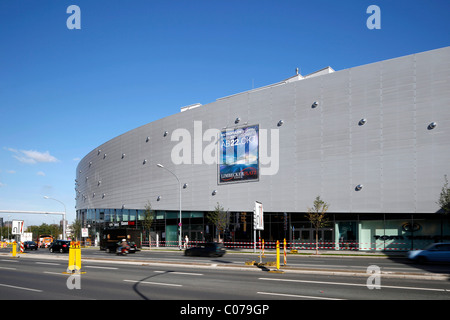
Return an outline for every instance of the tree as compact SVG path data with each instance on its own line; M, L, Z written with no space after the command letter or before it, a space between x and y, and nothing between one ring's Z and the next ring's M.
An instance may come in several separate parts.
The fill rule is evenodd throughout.
M81 238L80 236L81 234L82 224L81 220L79 220L75 219L72 223L72 234L75 239L73 240L77 241Z
M148 201L146 205L143 207L145 208L144 213L144 219L142 223L145 232L147 229L149 236L149 246L151 246L151 240L150 231L154 218L154 211L152 210L150 201Z
M318 238L319 228L322 228L328 225L328 218L326 217L326 213L329 207L330 206L319 197L321 196L317 196L313 204L313 207L311 208L308 207L306 216L311 223L315 229L316 239L315 238L316 245L315 243L316 249L316 254L318 254Z
M441 241L443 241L443 217L449 214L450 212L450 189L448 183L447 175L444 175L444 186L442 187L440 195L438 200L437 203L441 209L437 212L441 213Z
M207 213L207 219L208 219L210 223L214 224L218 231L218 241L221 242L220 237L220 233L223 232L228 224L228 218L227 211L225 211L223 207L217 202L217 204L214 211L210 212Z
M450 212L450 189L448 185L448 182L447 175L444 175L444 186L442 187L439 199L437 202L440 208L441 213L445 215L449 214Z

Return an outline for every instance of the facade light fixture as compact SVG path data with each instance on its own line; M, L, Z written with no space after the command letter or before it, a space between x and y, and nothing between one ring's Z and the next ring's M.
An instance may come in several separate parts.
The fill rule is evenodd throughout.
M430 130L434 129L437 125L437 123L435 122L433 122L428 125L428 130Z

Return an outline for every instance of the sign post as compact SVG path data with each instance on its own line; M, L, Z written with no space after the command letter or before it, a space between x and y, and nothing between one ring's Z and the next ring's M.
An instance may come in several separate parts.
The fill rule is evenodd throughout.
M263 209L263 206L261 202L257 201L255 201L254 216L254 222L253 220L254 229L253 227L254 233L254 254L256 251L256 230L258 230L259 232L259 238L260 236L260 231L264 229ZM260 251L260 261L261 259L261 250ZM261 245L260 248L261 249Z

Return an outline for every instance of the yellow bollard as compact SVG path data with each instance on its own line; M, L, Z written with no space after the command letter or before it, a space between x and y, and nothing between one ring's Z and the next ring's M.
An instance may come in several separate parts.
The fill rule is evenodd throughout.
M72 241L69 250L69 258L67 272L63 272L66 273L75 273L80 274L86 272L81 272L81 253L80 242L76 242Z
M265 242L263 238L262 243L262 257L265 258L264 252Z
M286 239L284 239L284 247L283 245L284 253L284 264L286 267L287 263L287 259L286 246L287 242L286 244Z
M81 251L80 242L77 242L77 248L75 249L76 251L75 260L75 264L79 271L80 269L81 271Z
M75 267L74 263L75 259L75 246L73 241L71 241L69 251L69 256L68 267L67 271L70 272L74 272Z
M12 257L16 257L17 253L16 242L13 242L12 245Z
M281 269L280 268L280 256L279 258L280 251L279 244L279 240L277 240L276 247L276 254L277 258L276 262L277 266L277 270Z

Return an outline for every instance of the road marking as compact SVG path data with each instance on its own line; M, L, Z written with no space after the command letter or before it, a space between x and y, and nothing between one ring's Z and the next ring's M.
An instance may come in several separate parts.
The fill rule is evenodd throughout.
M61 275L66 276L71 274L60 272L53 272L45 271L42 273L48 274Z
M299 295L289 294L280 293L264 292L257 292L257 294L271 295L288 297L303 298L311 299L330 300L343 300L345 299L333 298L324 297L310 296Z
M275 281L293 282L304 283L326 284L334 285L353 286L365 287L368 285L366 284L344 283L336 282L315 281L309 280L300 280L286 279L264 278L259 278L260 280ZM446 289L429 288L417 287L412 287L394 286L390 286L383 285L379 286L382 288L401 289L416 290L429 291L434 291L445 292L448 290Z
M182 272L166 271L153 271L156 273L164 273L171 274L186 275L201 276L204 274L198 273L192 273Z
M0 267L0 269L13 270L17 270L17 268L5 267Z
M124 280L122 281L129 282L143 284L161 285L165 286L169 286L182 287L182 285L178 284L161 283L155 282L140 281L134 280Z
M111 267L95 266L83 266L83 268L88 268L103 269L116 270L119 268L115 267Z
M17 260L10 260L2 259L1 261L7 262L11 262L16 263L19 261Z
M0 286L7 287L11 288L24 290L36 292L44 292L41 290L28 288L16 286L8 285L4 284L0 284Z
M36 262L36 264L49 265L62 265L57 263L44 262Z

